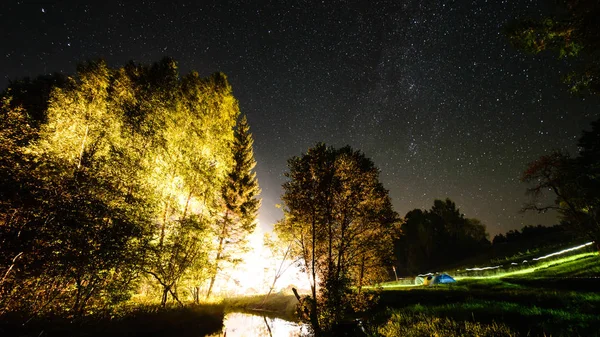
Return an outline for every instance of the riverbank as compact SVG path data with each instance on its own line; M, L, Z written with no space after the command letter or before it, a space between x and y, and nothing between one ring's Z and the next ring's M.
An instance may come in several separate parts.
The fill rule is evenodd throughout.
M232 297L224 300L223 304L226 312L243 312L258 315L280 318L288 321L297 322L299 317L296 314L296 308L298 301L294 295L290 292L289 294L281 292L279 293L274 293L266 297L266 295L259 295Z

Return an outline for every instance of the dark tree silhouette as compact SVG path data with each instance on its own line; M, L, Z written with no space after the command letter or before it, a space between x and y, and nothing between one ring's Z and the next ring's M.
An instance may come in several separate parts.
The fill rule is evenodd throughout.
M427 271L454 263L483 251L489 246L488 235L485 227L479 220L466 218L449 198L444 201L436 199L431 209L425 211L418 209L412 210L406 214L399 238L395 240L396 269L400 274L410 275Z
M576 231L586 235L598 244L600 240L600 120L592 123L591 131L584 131L578 143L580 150L579 155L573 159L567 154L556 152L543 156L529 164L522 177L522 181L533 185L527 191L533 197L531 202L524 206L524 210L534 210L540 212L545 212L549 210L557 210L566 224ZM542 197L550 191L555 197L554 203L548 204L541 203Z

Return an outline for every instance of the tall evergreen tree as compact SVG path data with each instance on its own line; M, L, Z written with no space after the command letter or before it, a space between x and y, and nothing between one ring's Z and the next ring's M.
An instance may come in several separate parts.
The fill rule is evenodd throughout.
M246 250L247 237L255 230L257 215L261 202L258 197L260 189L254 168L256 164L253 152L253 140L246 117L242 116L235 132L232 148L234 164L222 189L222 197L224 210L222 218L218 224L216 233L218 241L213 273L210 282L207 297L211 295L215 281L224 262L235 264L239 261L238 254Z

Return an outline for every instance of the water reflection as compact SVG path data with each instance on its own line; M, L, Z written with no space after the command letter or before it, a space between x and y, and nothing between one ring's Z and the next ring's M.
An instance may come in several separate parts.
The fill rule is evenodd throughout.
M271 318L263 316L241 313L228 313L223 320L223 330L219 333L210 335L206 337L259 337L294 337L307 336L308 330L306 325L296 323L277 318Z

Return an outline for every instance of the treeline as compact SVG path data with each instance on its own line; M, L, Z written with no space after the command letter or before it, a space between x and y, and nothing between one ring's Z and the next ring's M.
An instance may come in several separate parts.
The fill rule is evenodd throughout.
M444 201L435 199L433 207L429 210L416 209L408 212L405 216L402 223L400 233L394 241L395 267L396 275L400 277L409 276L451 267L468 263L486 263L494 259L502 259L534 251L564 247L565 244L582 242L590 239L585 234L574 229L572 225L566 222L554 226L530 225L525 226L520 230L511 230L506 233L496 235L491 242L485 226L477 219L465 218L449 198Z
M395 273L402 276L414 275L456 263L469 257L482 253L490 247L489 236L484 225L480 220L465 217L450 199L444 200L435 200L431 209L427 210L414 209L405 215L398 238L394 241L395 265Z
M583 236L575 232L569 230L568 225L563 223L552 226L545 226L539 225L535 226L529 225L525 226L520 230L511 230L504 234L495 235L492 241L493 245L513 245L526 244L532 247L536 247L544 245L550 245L567 242L570 240L575 240L579 238L583 238Z
M492 242L491 250L488 255L489 260L503 260L512 258L518 256L524 256L529 254L544 255L544 252L551 252L561 249L570 244L576 245L588 241L589 237L582 233L573 229L568 223L563 223L552 226L544 226L540 225L534 226L525 226L520 230L511 230L504 234L499 234L495 236Z
M180 76L174 60L167 58L151 65L130 63L120 68L110 68L101 60L80 65L75 76L54 75L13 82L2 94L0 105L0 278L0 314L17 311L35 314L51 313L78 316L88 312L111 308L140 292L160 299L162 304L209 295L224 263L233 263L245 246L245 236L254 229L259 191L253 168L252 138L245 118L241 118L237 102L225 75L218 72L204 79L195 72Z

